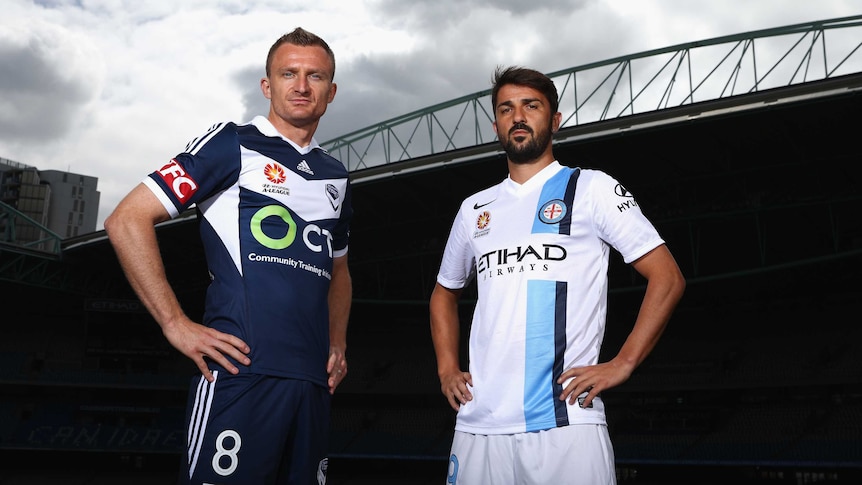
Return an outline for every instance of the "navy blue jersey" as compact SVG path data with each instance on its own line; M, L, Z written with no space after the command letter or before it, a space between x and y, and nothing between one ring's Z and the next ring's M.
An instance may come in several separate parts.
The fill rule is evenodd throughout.
M144 182L160 200L172 217L195 204L201 221L200 232L212 281L207 291L203 324L243 339L250 347L251 366L245 367L235 362L240 371L307 380L327 386L326 363L329 347L328 289L330 284L333 258L347 253L349 221L352 213L347 169L314 142L304 149L281 136L265 117L256 117L250 124L221 123L193 141L167 165L151 174Z

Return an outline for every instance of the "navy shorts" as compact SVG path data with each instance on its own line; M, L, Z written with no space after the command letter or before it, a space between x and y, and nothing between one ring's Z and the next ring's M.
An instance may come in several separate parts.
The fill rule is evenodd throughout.
M330 395L327 389L307 381L252 374L232 374L214 371L215 381L209 384L202 376L193 379L186 411L187 447L183 457L179 483L199 485L210 484L270 484L313 485L325 483L330 416Z

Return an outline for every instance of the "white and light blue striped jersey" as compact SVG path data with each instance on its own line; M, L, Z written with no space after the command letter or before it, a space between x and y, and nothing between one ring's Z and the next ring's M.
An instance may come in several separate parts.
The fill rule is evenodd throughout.
M448 289L464 288L474 276L478 285L478 302L474 312L469 341L469 369L473 382L473 400L460 407L455 430L479 434L506 434L534 431L581 423L606 424L604 405L599 397L586 410L558 399L563 387L555 382L566 368L597 364L605 329L608 281L607 276L610 247L617 249L628 264L664 243L651 223L644 216L632 196L620 183L602 171L564 167L555 161L522 185L507 179L464 200L449 235L437 281Z
M203 324L243 339L251 348L249 368L235 363L240 371L307 380L327 386L326 364L329 348L328 294L333 258L347 253L349 220L352 214L347 169L314 142L302 149L279 133L266 118L258 116L248 124L221 123L193 141L167 165L149 175L144 182L160 200L172 217L195 204L199 213L200 233L212 282L207 290Z

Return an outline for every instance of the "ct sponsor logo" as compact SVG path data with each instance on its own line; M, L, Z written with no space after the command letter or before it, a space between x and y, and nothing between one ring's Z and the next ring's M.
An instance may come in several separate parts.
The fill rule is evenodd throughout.
M258 210L252 217L250 224L250 229L255 240L268 249L277 250L285 249L294 243L299 228L290 213L285 207L277 205L269 205ZM332 254L332 235L329 231L314 224L308 224L302 232L302 240L306 247L315 253L319 253L326 249L330 258ZM263 221L271 216L281 220L284 224L285 231L283 236L279 238L272 238L263 231Z
M179 201L184 202L191 198L198 188L198 184L187 174L181 165L173 158L170 163L161 168L158 172L160 176L170 188Z

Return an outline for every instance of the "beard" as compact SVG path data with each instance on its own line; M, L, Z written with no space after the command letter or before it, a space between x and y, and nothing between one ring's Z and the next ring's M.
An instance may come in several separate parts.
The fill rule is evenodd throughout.
M509 160L515 164L527 164L539 158L545 151L551 139L551 129L545 129L539 130L538 134L524 123L518 123L509 130L511 132L517 129L527 130L532 136L528 141L519 143L514 141L510 135L502 144Z

